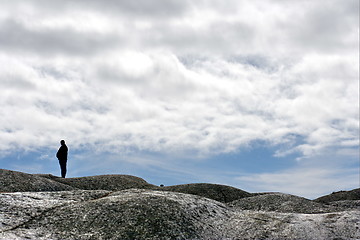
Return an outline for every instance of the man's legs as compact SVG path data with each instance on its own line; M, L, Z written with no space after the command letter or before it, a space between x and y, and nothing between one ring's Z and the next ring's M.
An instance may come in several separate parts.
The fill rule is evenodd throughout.
M61 175L64 179L65 178L67 170L66 167L67 161L65 160L59 160L59 162L61 169Z

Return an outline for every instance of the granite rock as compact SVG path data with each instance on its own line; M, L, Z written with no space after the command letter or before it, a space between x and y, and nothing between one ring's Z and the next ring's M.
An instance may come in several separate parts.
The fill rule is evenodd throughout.
M192 184L164 187L157 187L140 178L124 175L106 175L80 178L64 179L49 175L35 175L5 170L0 170L0 239L104 239L360 239L360 201L347 196L337 197L328 202L316 201L281 193L252 194L238 189L222 185L210 184Z

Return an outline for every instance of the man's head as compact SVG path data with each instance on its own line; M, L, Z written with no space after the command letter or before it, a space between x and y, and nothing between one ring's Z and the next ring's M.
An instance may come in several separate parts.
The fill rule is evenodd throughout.
M65 140L61 140L60 143L61 145L65 145Z

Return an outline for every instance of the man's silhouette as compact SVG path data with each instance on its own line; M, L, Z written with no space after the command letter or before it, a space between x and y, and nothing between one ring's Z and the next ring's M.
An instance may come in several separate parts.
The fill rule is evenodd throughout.
M67 159L68 151L68 147L66 145L64 140L61 140L60 142L61 146L58 151L56 155L57 159L58 158L61 170L61 175L64 179L65 178L67 169L66 170Z

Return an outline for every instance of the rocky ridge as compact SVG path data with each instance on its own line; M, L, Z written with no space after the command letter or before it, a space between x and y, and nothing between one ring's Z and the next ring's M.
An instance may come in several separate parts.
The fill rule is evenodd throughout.
M231 202L235 200L243 198L252 196L252 194L242 190L233 187L222 185L217 184L199 183L195 183L193 184L189 184L179 185L164 187L163 190L183 193L196 195L216 200L225 203Z
M236 200L228 204L230 206L237 209L241 210L270 211L286 213L298 213L311 214L322 213L337 212L351 210L360 210L360 200L342 201L337 201L330 203L325 204L300 197L288 194L278 193L270 193L268 194L262 194Z
M68 179L62 179L49 175L34 175L4 170L0 170L0 226L0 239L360 239L360 211L359 207L360 195L350 200L343 197L338 201L324 203L282 193L254 194L226 186L211 184L195 184L172 186L162 188L149 184L141 178L123 175L110 175ZM36 180L41 188L30 182ZM14 179L19 181L7 186ZM202 196L208 191L208 197ZM22 185L17 190L16 184Z
M331 194L324 196L318 198L313 201L324 203L329 203L339 201L355 200L359 200L360 192L360 188L349 191L342 191L334 192Z
M48 174L45 175L41 174L36 175L38 176L52 180L59 183L67 185L75 189L90 190L105 190L118 191L131 188L150 189L158 189L158 187L154 185L148 183L143 179L138 177L127 175L103 175L93 176L74 178L64 178L56 177L52 175Z
M65 184L35 175L19 172L1 169L0 170L0 192L29 192L52 191L58 191L75 190L75 188Z

